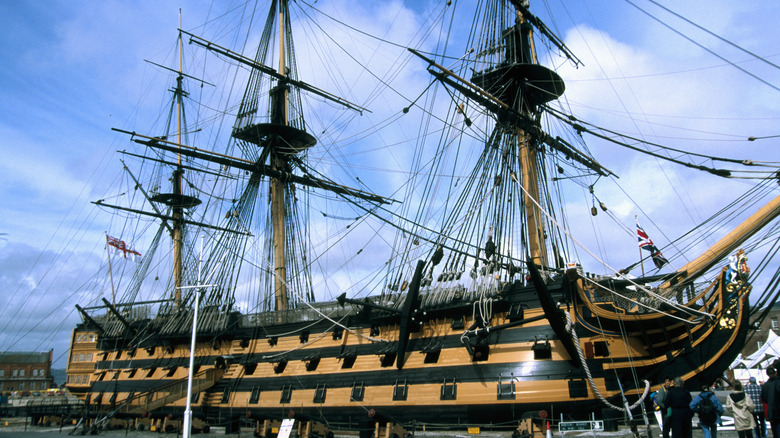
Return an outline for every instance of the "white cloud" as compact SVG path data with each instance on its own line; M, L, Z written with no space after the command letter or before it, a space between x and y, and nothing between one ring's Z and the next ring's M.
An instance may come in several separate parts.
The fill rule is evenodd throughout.
M48 13L18 14L16 25L4 29L39 28L45 36L17 52L4 51L6 86L0 89L0 149L4 155L0 167L0 232L9 232L9 241L0 247L0 256L10 263L0 265L4 288L20 291L14 305L29 305L27 299L46 297L28 316L33 326L12 319L20 333L57 333L55 357L76 321L71 310L74 300L95 299L94 292L78 292L99 263L99 256L78 253L66 266L66 255L44 249L72 239L96 252L102 251L101 235L108 222L86 202L109 192L105 174L119 170L119 163L106 152L127 147L128 139L115 137L108 128L142 129L162 121L146 115L163 102L172 76L141 61L146 58L168 66L174 59L178 4L108 2L52 3ZM596 124L704 153L780 161L774 142L736 142L735 138L776 134L780 100L777 93L679 38L645 19L628 24L606 19L562 32L569 47L586 62L579 70L564 64L559 72L567 82L566 98L576 115ZM362 117L345 110L356 131L348 139L338 134L340 127L315 117L316 109L307 120L321 144L311 154L323 171L333 170L342 160L352 160L370 191L399 198L405 195L396 191L416 165L412 158L421 109L417 106L381 134L362 132L374 122L395 115L431 81L424 62L411 56L406 50L354 32L336 34L334 22L321 19L320 24L336 35L344 50L308 52L303 49L316 29L304 29L298 55L308 61L318 55L343 67L339 72L315 64L315 72L301 71L304 80L367 107L374 113ZM596 185L596 194L625 227L633 228L633 214L648 214L642 223L660 246L685 231L737 195L745 185L724 185L718 178L631 153L586 135L588 146L602 164L619 173L622 190L603 180ZM777 58L774 38L770 38L779 6L757 1L737 4L696 1L680 11L772 59ZM382 39L410 45L426 28L427 6L442 7L441 2L426 3L393 1L374 3L342 0L314 4L366 31L382 30ZM636 241L601 212L595 219L589 215L591 199L586 192L571 194L570 223L577 235L609 230L605 239L592 244L619 268L636 258ZM347 260L367 260L380 267L389 256L390 230L373 223L355 229L340 253L318 261L325 270L342 265ZM229 30L216 20L203 27L193 26L217 15L207 5L186 4L183 27L240 51L241 41L229 39ZM185 62L207 81L215 82L221 60L185 43ZM320 273L314 282L338 293L364 280L367 269L329 275ZM337 234L314 221L312 241L324 245L333 243ZM59 286L47 282L49 273L37 269L46 262L64 276ZM372 98L383 81L405 94ZM6 324L0 346L20 345ZM370 64L382 81L357 67L352 57ZM192 95L217 93L213 87L191 84ZM229 26L246 26L240 10L233 10ZM777 72L763 67L757 71L779 85ZM239 294L249 296L256 285L242 282ZM337 175L338 181L354 186L354 174ZM340 156L346 144L362 153L348 157ZM730 51L729 58L739 62L750 57ZM233 87L234 96L244 91L240 78ZM443 115L452 104L450 100L434 111ZM762 65L757 60L739 64L750 69ZM607 18L608 10L593 15ZM721 41L713 48L728 49ZM254 306L249 297L241 305ZM315 41L323 47L333 41ZM220 89L234 84L218 82ZM375 169L393 167L385 173Z
M0 307L0 311L7 316L0 325L0 344L4 350L43 351L54 348L55 367L64 369L64 356L68 352L70 332L80 319L73 305L87 302L79 292L95 280L93 276L101 261L90 253L71 253L64 251L42 251L26 244L8 243L0 251L0 287L4 292L4 301Z

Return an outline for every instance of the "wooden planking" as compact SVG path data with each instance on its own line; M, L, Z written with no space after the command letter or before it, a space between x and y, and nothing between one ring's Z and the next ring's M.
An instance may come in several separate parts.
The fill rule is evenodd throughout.
M244 407L248 409L287 408L314 408L322 406L335 406L377 408L384 406L399 407L478 405L514 404L520 402L524 404L540 404L563 403L571 401L567 380L552 380L548 381L522 381L522 393L520 393L520 384L516 385L518 392L515 400L498 400L496 383L488 384L476 382L457 383L457 398L453 400L440 400L441 384L428 384L408 385L408 400L393 400L394 385L366 387L363 401L351 401L351 388L338 387L334 388L327 388L325 403L313 403L315 389L305 389L293 390L290 403L279 404L282 392L278 390L261 391L258 403L249 404L249 392L237 392L232 394L230 403L222 407ZM597 379L597 385L602 393L609 397L620 393L617 391L607 391L602 379Z

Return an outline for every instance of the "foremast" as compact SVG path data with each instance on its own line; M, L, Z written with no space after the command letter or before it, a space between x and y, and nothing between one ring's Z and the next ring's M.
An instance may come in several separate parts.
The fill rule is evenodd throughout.
M270 192L272 209L272 222L274 261L274 297L276 310L286 310L288 301L286 280L285 245L285 227L284 222L287 215L286 211L285 194L284 186L281 180L274 178L271 182ZM285 53L286 44L285 29L287 10L287 1L280 1L278 14L279 60L278 72L283 77L271 94L271 123L280 126L288 126L288 89L286 84L287 72ZM284 155L271 151L271 171L279 171L288 167Z
M520 128L516 128L516 134L519 140L519 157L521 169L523 173L522 184L526 198L525 209L528 227L528 248L531 262L539 266L548 266L547 252L543 237L545 233L541 213L538 207L541 193L539 189L537 160L535 144L530 136ZM514 63L538 65L538 61L533 43L532 32L533 28L526 20L520 9L516 9L519 31L519 46L517 52L513 54L507 51L507 60ZM513 103L517 111L529 117L534 109L529 101L525 106L519 98L518 101ZM517 29L510 29L509 33L515 33Z
M563 263L557 255L562 252L561 236L548 229L551 223L552 198L546 183L546 161L552 159L544 152L547 146L552 153L560 153L604 176L608 172L591 158L576 150L561 139L550 136L540 127L545 104L560 97L565 89L563 81L557 73L539 64L533 40L533 28L551 38L542 23L528 11L526 2L497 0L483 4L485 16L476 13L475 24L481 31L468 40L469 52L448 68L416 50L408 50L429 63L428 71L442 84L458 92L465 98L448 122L454 137L468 132L483 139L483 147L465 151L463 162L453 157L450 163L466 174L464 183L454 182L459 191L456 199L442 216L442 225L431 253L434 266L442 248L451 250L436 281L448 281L464 271L466 258L475 257L471 275L473 286L492 288L495 280L512 282L523 267L522 258L540 267L543 274L550 268L562 267ZM485 125L472 126L468 111L485 115ZM445 158L447 143L439 144L440 153ZM432 266L425 277L433 281ZM396 290L396 283L391 283L389 289Z
M560 97L565 87L562 79L554 72L539 64L534 44L532 18L526 7L514 0L514 23L500 31L501 44L494 40L492 35L488 34L485 40L478 42L484 57L486 62L497 52L503 53L493 60L493 66L475 73L470 82L465 82L467 96L483 104L488 109L494 112L497 123L494 129L495 138L503 137L502 130L510 138L504 140L509 147L514 147L517 151L507 156L516 156L519 177L511 171L509 176L522 187L522 208L526 230L525 253L533 264L542 267L551 266L546 240L545 219L541 210L543 194L539 179L542 174L539 164L542 157L540 147L544 141L544 133L538 123L542 104Z

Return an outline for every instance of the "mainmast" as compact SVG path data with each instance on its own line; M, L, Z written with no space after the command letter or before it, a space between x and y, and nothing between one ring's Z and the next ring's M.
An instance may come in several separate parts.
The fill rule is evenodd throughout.
M272 4L254 59L189 33L190 41L250 68L250 75L231 134L243 154L240 158L198 149L181 149L181 154L232 168L240 169L251 176L226 217L226 230L237 232L236 239L244 239L242 231L251 225L253 208L259 192L258 187L268 179L269 212L267 216L271 242L263 249L270 252L263 256L271 264L273 280L268 279L262 286L272 288L274 310L286 310L292 301L288 290L295 289L303 299L313 299L303 243L307 222L298 220L296 204L298 197L292 194L296 186L321 189L378 203L392 202L385 198L308 175L297 175L295 170L306 166L306 160L299 156L318 142L307 131L302 109L301 90L362 113L365 109L328 92L298 79L288 5L288 0L274 0ZM171 146L156 142L145 142L156 148L170 150ZM278 53L274 49L274 41L278 41ZM276 68L270 67L278 55ZM288 270L296 272L288 275ZM236 240L237 245L244 244Z
M534 139L518 127L517 134L519 141L519 158L523 176L522 180L524 190L527 198L525 204L529 241L529 251L532 262L539 266L547 266L547 255L543 237L544 229L541 213L537 207L540 197L537 175L537 156ZM518 32L522 43L516 55L520 56L519 62L527 64L537 64L536 54L533 46L532 27L524 18L520 10L517 11L518 24L509 30L510 33ZM521 101L514 103L517 111L528 116L534 108L517 108Z
M254 63L250 63L254 68L239 113L232 135L237 139L261 148L257 160L258 170L268 159L270 170L270 178L269 187L272 235L274 299L275 310L286 310L288 306L287 267L288 254L286 248L289 222L287 209L289 181L285 180L285 176L291 173L293 157L300 152L315 145L317 140L305 131L305 127L300 108L296 108L294 112L296 120L291 121L290 94L290 86L299 84L293 73L294 63L287 0L280 0L274 3L279 7L275 14L278 21L278 70L274 71L262 64L269 47L261 45ZM257 123L260 89L266 83L263 78L269 76L274 84L270 91L270 102L268 123ZM240 58L241 62L247 62Z

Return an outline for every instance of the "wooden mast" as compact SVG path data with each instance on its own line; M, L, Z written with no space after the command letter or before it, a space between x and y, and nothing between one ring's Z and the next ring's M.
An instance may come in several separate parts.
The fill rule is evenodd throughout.
M547 260L546 247L544 241L544 227L541 213L536 206L540 200L540 196L538 180L537 155L534 141L531 136L518 127L516 131L519 143L519 158L522 175L522 185L527 197L530 196L533 200L526 199L525 208L528 230L528 247L531 261L538 266L547 266ZM532 28L526 21L521 11L517 8L518 25L522 28L520 38L523 46L520 50L518 62L537 64L536 54L533 45ZM517 99L518 112L529 114L534 109L525 99Z
M701 255L678 270L674 277L660 286L661 292L690 279L695 279L728 255L732 253L749 238L759 231L770 222L780 216L780 196L777 196L742 223L736 228L721 239Z
M174 302L177 308L181 306L182 266L183 232L183 209L180 202L172 205L173 253ZM178 42L178 48L179 66L177 80L177 86L175 91L176 107L177 137L177 143L182 144L181 134L182 130L181 123L181 106L183 89L182 84L183 79L182 60L182 35L179 31ZM182 188L183 170L181 166L182 162L182 158L181 154L177 154L177 167L173 175L173 193L175 199L180 199L182 194ZM181 29L181 14L179 20L179 29Z
M285 244L285 227L286 209L285 188L283 183L280 179L272 178L270 182L270 187L274 261L274 293L276 310L286 310L288 304L286 281ZM287 75L285 53L285 20L287 9L287 0L280 0L278 17L279 23L279 64L278 73L283 76L273 94L272 115L272 123L282 125L288 125L287 102L288 91L285 79ZM286 160L282 154L271 152L271 168L275 171L283 171L286 166Z

